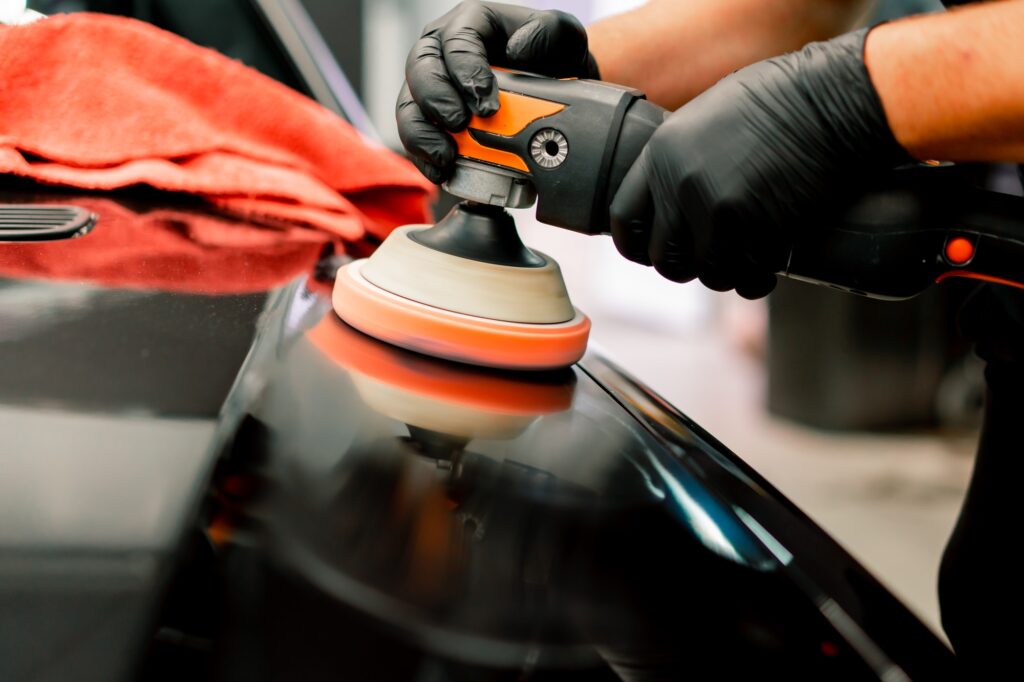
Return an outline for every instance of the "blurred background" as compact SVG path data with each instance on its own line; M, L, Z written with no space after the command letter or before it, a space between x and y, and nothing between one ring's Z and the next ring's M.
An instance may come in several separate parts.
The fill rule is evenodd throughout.
M969 287L947 286L905 303L881 303L787 281L766 301L753 302L661 280L653 271L620 259L608 238L586 238L537 224L526 210L518 218L526 243L554 256L561 263L572 296L594 321L594 345L689 415L749 462L837 538L940 633L935 580L942 548L955 520L971 468L982 389L979 367L956 334L955 315ZM399 148L393 117L394 101L403 77L405 56L423 25L451 8L453 0L290 0L304 8L327 42L309 47L330 50L342 68L343 112L364 132L393 148ZM261 29L249 3L229 0L38 0L29 6L45 13L89 9L137 16L228 53L291 85L293 76L250 49L246 36ZM642 3L638 0L544 0L525 4L568 11L589 22ZM867 22L940 8L937 0L881 0Z

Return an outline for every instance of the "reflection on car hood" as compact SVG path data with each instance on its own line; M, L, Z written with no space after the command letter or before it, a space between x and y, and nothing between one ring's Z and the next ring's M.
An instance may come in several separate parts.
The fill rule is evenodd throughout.
M313 269L323 246L282 239L280 232L211 215L186 201L170 202L140 193L117 201L95 196L32 192L0 194L3 203L82 206L99 215L98 225L86 236L68 241L0 244L0 473L0 679L123 679L134 669L151 636L151 625L177 553L211 472L220 412L253 340L269 291Z
M404 679L410 661L441 660L446 671L490 670L494 679L522 670L575 670L581 679L676 679L684 675L738 677L783 671L801 679L905 679L935 671L949 651L828 538L742 462L690 421L596 355L563 372L538 374L492 371L438 360L389 346L351 329L332 313L326 288L310 283L282 293L268 309L267 324L279 336L251 357L241 376L253 375L255 390L239 402L241 428L224 460L217 489L246 491L226 498L211 524L224 551L235 557L231 586L260 565L259 579L236 590L235 602L247 603L259 593L274 605L249 622L267 650L259 665L266 679L317 678L316 670L382 679ZM326 645L319 634L360 632L360 656L350 646ZM272 653L278 641L294 643L298 631L304 664ZM228 652L227 661L250 660L250 649Z
M262 230L255 225L200 227L211 216L191 208L90 204L101 220L88 237L61 244L0 246L0 348L5 368L0 387L0 479L0 680L46 672L54 677L126 678L173 660L199 660L191 674L223 679L489 679L566 677L576 680L776 677L826 679L929 679L950 663L948 650L829 538L733 454L662 400L594 354L562 373L522 374L475 369L392 348L344 326L330 308L331 281L316 277L337 265L321 253L260 261L275 252L272 240L247 250L219 229ZM181 241L165 260L154 254L150 232ZM100 257L92 239L120 243ZM205 659L187 647L204 641Z

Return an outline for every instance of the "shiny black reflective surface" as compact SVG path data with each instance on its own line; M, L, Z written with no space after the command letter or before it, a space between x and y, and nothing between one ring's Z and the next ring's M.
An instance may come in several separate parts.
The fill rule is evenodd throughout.
M212 235L260 227L205 214L193 206L156 205L137 197L96 206L101 221L91 235L62 245L0 246L0 363L0 679L439 679L935 679L950 673L949 651L818 528L719 443L636 383L594 355L568 371L537 376L477 370L391 348L349 329L331 313L322 247L261 246L262 259ZM89 197L14 194L10 199L89 202ZM177 263L177 277L166 277L167 262ZM139 234L160 234L159 248Z
M338 266L323 243L293 241L266 227L211 214L192 201L140 192L108 197L42 192L5 177L0 203L81 204L101 218L88 236L64 244L0 244L0 680L393 680L944 679L954 672L950 652L836 544L740 460L683 416L593 354L572 370L540 377L484 372L427 359L377 343L345 328L330 312L330 283L316 278ZM211 43L226 41L245 59L249 46L235 36L217 33ZM178 26L194 39L218 30L214 23ZM276 48L271 62L252 60L278 78Z
M160 291L139 281L110 287L81 269L89 258L123 274L147 267L146 242L124 239L149 219L110 204L100 208L102 226L85 237L59 244L0 244L0 680L47 679L112 680L130 677L151 635L151 621L210 469L218 414L251 343L266 293L219 294ZM0 201L49 203L70 197L13 194L0 197ZM187 288L188 263L178 260L180 288Z
M329 312L327 301L299 288L275 303L275 318L295 325L247 369L266 378L265 389L250 396L241 439L223 461L220 481L246 494L221 496L211 507L212 526L222 539L227 611L258 599L260 606L213 637L224 645L215 673L230 680L241 669L251 679L644 679L780 677L794 679L932 679L948 672L949 653L934 637L817 528L719 444L595 356L570 373L533 378L463 368L386 346L349 329ZM571 393L571 403L537 397L543 389ZM481 410L478 385L502 397ZM514 426L485 424L486 413L512 419Z

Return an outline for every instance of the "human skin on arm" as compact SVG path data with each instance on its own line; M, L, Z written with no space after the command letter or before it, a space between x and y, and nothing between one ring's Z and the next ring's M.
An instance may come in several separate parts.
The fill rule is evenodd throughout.
M636 88L645 92L650 100L670 110L676 109L733 71L760 60L797 49L810 42L827 39L851 29L874 2L866 0L652 0L637 9L592 24L587 29L590 49L600 68L602 79Z
M914 158L960 161L1024 161L1024 42L1020 41L1024 17L1024 0L1006 0L939 15L912 18L806 45L802 50L754 63L728 75L671 115L652 137L620 185L611 205L611 228L618 249L628 259L651 264L666 278L682 282L697 278L708 287L722 292L734 288L743 296L759 298L772 290L776 273L783 269L798 226L848 192Z
M895 138L914 158L943 160L1024 162L1024 1L1004 0L886 24L874 29L868 36L865 48L865 62Z

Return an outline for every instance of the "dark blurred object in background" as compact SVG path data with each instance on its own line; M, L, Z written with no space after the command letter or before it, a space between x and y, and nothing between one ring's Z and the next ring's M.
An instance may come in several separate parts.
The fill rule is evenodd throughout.
M363 70L362 66L364 42L363 35L363 2L351 0L304 0L303 4L317 26L329 29L323 30L324 38L356 91L361 97L365 97L363 86Z
M937 426L977 426L982 388L981 368L971 361L969 346L959 338L955 322L958 308L972 287L959 285L934 288L916 299L898 302L877 301L784 280L770 299L768 370L768 408L772 413L813 427L842 430L885 430ZM880 2L868 24L920 13L942 10L940 0L887 0Z
M90 11L130 16L153 24L232 57L297 90L304 91L293 69L277 54L266 49L270 35L254 0L36 0L29 3L30 7L45 14L63 12ZM362 30L362 3L330 0L306 0L301 3L318 26L332 28L323 32L328 44L357 92L361 92ZM292 4L299 0L285 0Z
M30 7L46 14L80 11L91 11L133 17L153 24L236 59L293 88L302 90L294 73L280 57L266 49L268 43L266 30L252 0L38 0L29 3Z
M981 285L967 280L934 287L917 298L906 301L877 301L789 281L781 283L770 302L768 369L768 408L773 413L814 427L847 430L883 430L926 427L976 428L980 423L984 385L981 364L957 327L960 308L971 293ZM1017 196L1024 194L1016 165L957 165L957 182Z
M939 11L943 10L943 3L939 0L882 0L876 8L871 18L871 23L877 23L917 14ZM944 4L955 4L948 1Z
M966 290L973 285L934 287L914 300L894 302L873 300L799 282L781 281L770 302L768 368L768 406L772 413L813 427L841 430L885 430L931 426L941 422L951 425L969 424L980 407L981 371L975 367L976 383L967 375L958 387L947 383L960 371L969 349L956 332L955 317ZM953 410L942 409L939 396L954 404ZM975 392L979 402L971 406L970 394ZM954 414L960 404L962 414Z

